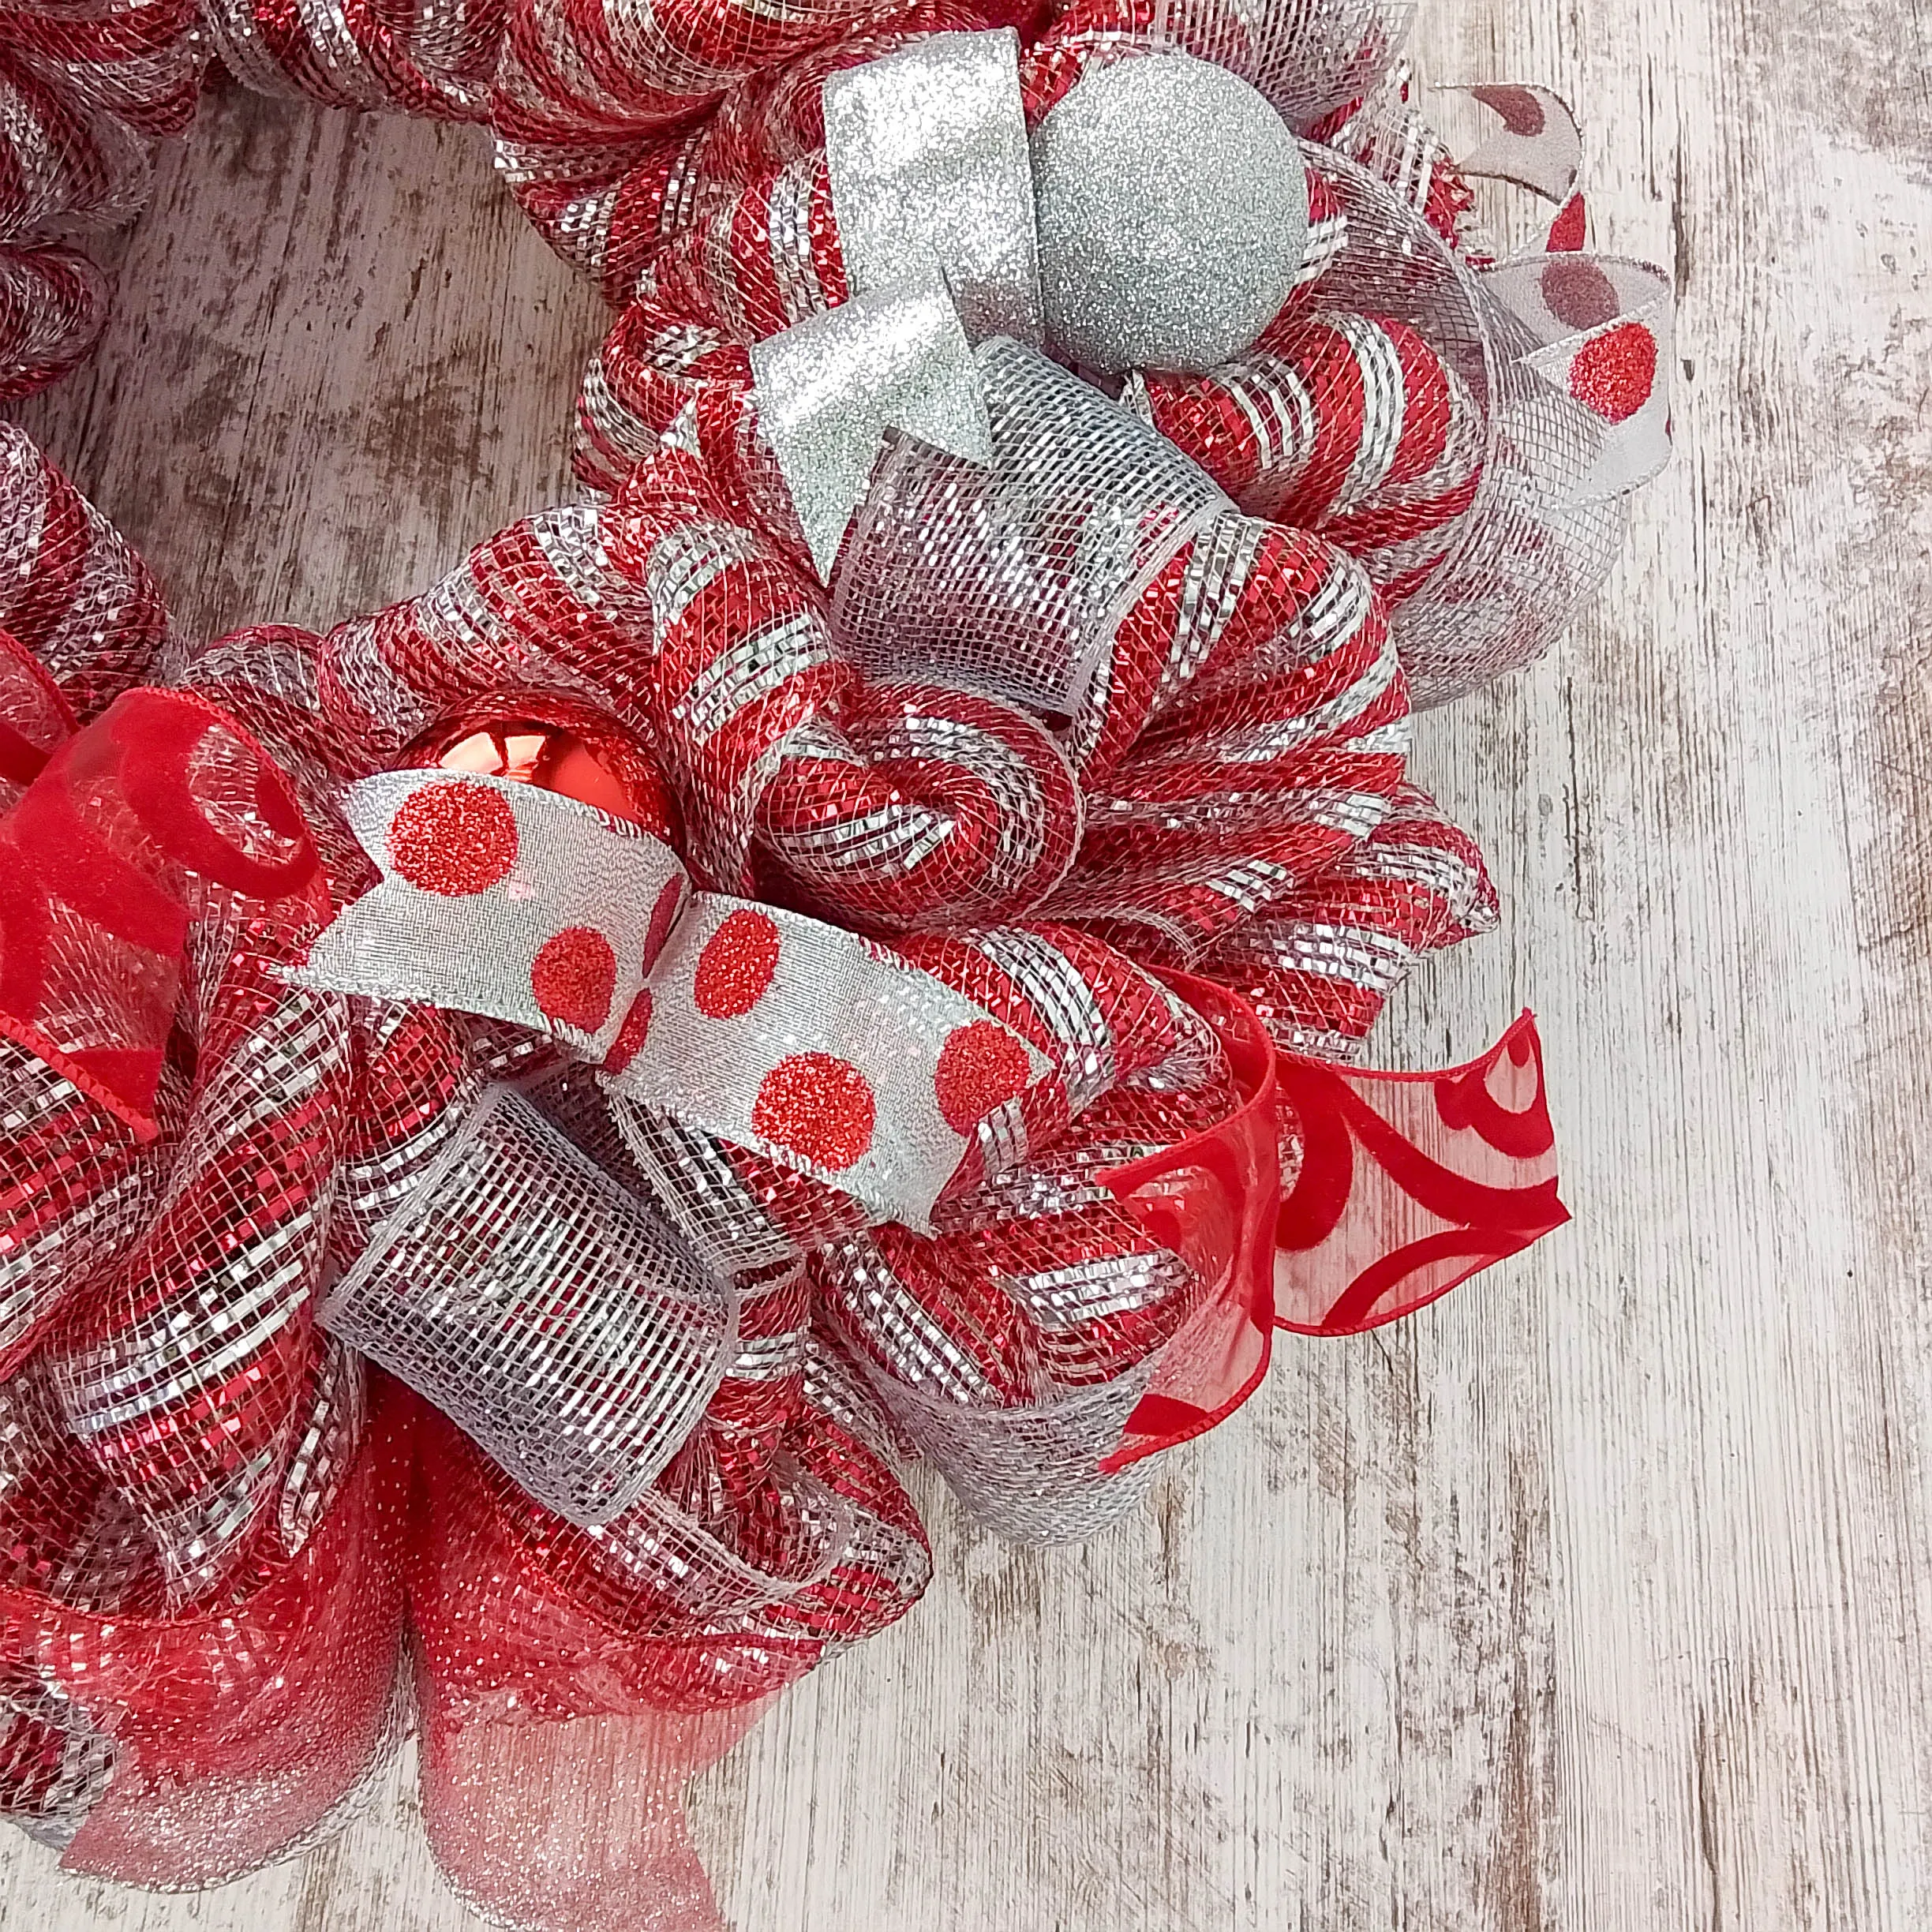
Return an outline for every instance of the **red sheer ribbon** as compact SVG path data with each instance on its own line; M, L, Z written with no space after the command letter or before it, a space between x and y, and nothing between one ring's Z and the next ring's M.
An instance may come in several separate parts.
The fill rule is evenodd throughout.
M1268 1365L1272 1311L1272 1234L1280 1196L1277 1155L1276 1054L1260 1020L1247 1002L1211 982L1177 972L1162 975L1215 1028L1229 1058L1243 1104L1218 1126L1100 1177L1161 1245L1185 1256L1211 1287L1201 1307L1168 1345L1148 1389L1129 1416L1120 1446L1103 1460L1102 1468L1113 1471L1203 1433L1229 1415L1258 1387Z
M1410 1313L1492 1263L1518 1252L1570 1218L1557 1196L1556 1141L1546 1103L1541 1050L1533 1016L1526 1010L1492 1049L1465 1066L1413 1075L1357 1070L1284 1055L1279 1067L1285 1121L1299 1141L1299 1170L1280 1209L1275 1272L1276 1325L1312 1335L1354 1334Z
M1546 1104L1540 1041L1528 1011L1484 1055L1460 1068L1414 1074L1355 1069L1275 1050L1247 1002L1210 983L1172 974L1171 983L1216 1026L1245 1098L1242 1107L1215 1130L1111 1172L1106 1183L1163 1245L1185 1254L1213 1286L1201 1309L1174 1339L1104 1469L1116 1470L1205 1432L1245 1402L1265 1376L1274 1327L1327 1336L1357 1334L1415 1310L1493 1263L1518 1252L1570 1218L1556 1195L1555 1139ZM1283 1199L1274 1142L1277 1131L1294 1180Z
M271 901L322 888L317 855L286 779L249 734L217 707L184 692L140 688L125 694L99 719L54 749L0 827L0 1033L36 1054L145 1140L155 1136L155 1093L180 990L182 953L200 887L211 886Z
M32 653L9 631L0 629L0 808L11 804L42 771L54 750L78 728L73 710L59 687Z

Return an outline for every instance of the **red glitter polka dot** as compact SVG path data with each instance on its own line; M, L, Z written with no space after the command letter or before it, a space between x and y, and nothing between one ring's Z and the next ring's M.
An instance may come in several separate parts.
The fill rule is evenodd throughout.
M519 847L515 820L507 801L498 793L481 785L451 782L428 785L409 796L390 824L389 844L392 867L402 878L425 891L449 897L467 896L485 890L506 878L515 863Z
M1586 210L1583 198L1579 195L1574 195L1566 202L1552 224L1546 247L1552 253L1573 252L1582 249L1586 236Z
M739 1017L753 1009L769 986L777 966L781 938L776 923L762 912L743 909L728 915L703 946L695 977L694 998L698 1010L713 1020Z
M871 1144L875 1116L875 1100L866 1078L849 1063L824 1053L813 1052L787 1057L762 1081L752 1112L752 1129L760 1137L822 1167L837 1171L848 1168L864 1155Z
M661 889L650 919L644 948L643 969L648 972L662 952L680 911L684 893L684 882L680 876L672 875Z
M963 1136L969 1136L975 1125L989 1113L1024 1091L1031 1074L1030 1061L1021 1043L1003 1028L989 1020L979 1020L955 1029L943 1045L936 1068L935 1087L938 1107L947 1124Z
M1514 85L1478 85L1470 89L1473 96L1500 115L1510 133L1522 137L1534 137L1544 132L1547 118L1541 104L1528 88Z
M1593 263L1558 256L1545 263L1538 275L1538 286L1544 303L1556 319L1573 330L1582 331L1601 327L1616 317L1620 305L1616 288L1606 275Z
M594 1033L608 1017L615 985L616 964L613 949L603 934L590 927L567 927L545 942L531 968L531 988L539 1009L551 1020Z
M612 1074L620 1074L630 1065L647 1037L653 1011L653 993L647 986L639 990L626 1015L604 1064L604 1069Z
M1639 323L1626 323L1585 343L1571 361L1569 376L1570 392L1582 405L1612 423L1625 421L1644 406L1654 387L1657 347L1654 336Z

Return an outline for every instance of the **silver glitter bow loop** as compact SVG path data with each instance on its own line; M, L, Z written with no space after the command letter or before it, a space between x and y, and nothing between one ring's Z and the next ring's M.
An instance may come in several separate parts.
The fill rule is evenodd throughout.
M613 1047L688 893L688 878L678 856L657 839L566 796L512 781L436 769L382 773L348 788L343 804L352 829L383 874L380 883L345 908L316 940L296 979L311 988L426 1003L498 1018L547 1033L571 1051L600 1060Z
M855 298L754 346L751 351L760 428L779 465L819 576L829 582L848 526L866 490L886 432L893 429L975 464L989 464L994 456L987 406L960 316L929 257L924 276Z
M854 294L876 292L926 274L933 259L951 289L968 337L975 342L998 334L1037 342L1042 326L1031 162L1018 74L1019 38L1011 28L990 32L939 33L882 58L832 77L822 89L827 167L845 269Z

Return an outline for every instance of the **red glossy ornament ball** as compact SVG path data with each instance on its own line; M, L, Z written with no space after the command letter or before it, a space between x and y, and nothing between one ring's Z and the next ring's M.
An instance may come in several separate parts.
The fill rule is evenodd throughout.
M634 825L674 846L679 842L679 821L669 788L656 761L608 716L575 700L515 693L483 700L445 719L413 746L402 762L413 768L435 767L512 780L570 797Z

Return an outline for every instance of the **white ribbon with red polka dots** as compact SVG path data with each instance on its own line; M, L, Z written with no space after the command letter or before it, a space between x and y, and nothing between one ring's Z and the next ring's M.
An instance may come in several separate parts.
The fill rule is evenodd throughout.
M1590 455L1578 475L1557 481L1564 503L1600 501L1631 491L1661 470L1670 455L1669 373L1672 350L1673 303L1668 279L1653 264L1608 256L1559 253L1520 259L1485 273L1481 284L1530 328L1541 346L1522 357L1522 365L1574 405L1594 432L1584 445Z
M698 894L650 975L649 1022L637 1031L637 1050L605 1076L609 1086L683 1123L759 1151L849 1193L873 1211L925 1232L932 1205L985 1121L1052 1070L1046 1058L941 981L854 934L797 913L715 895Z
M1571 403L1588 432L1579 445L1589 453L1575 474L1549 479L1559 505L1600 501L1625 493L1658 474L1669 458L1673 301L1670 280L1653 264L1584 251L1585 208L1578 189L1583 148L1575 115L1560 96L1546 88L1511 84L1446 89L1474 98L1496 115L1502 125L1458 163L1463 175L1508 181L1560 205L1549 231L1508 260L1481 274L1481 286L1530 329L1537 346L1521 358L1522 366Z
M406 770L361 780L344 795L347 822L383 874L380 883L337 915L294 979L316 989L434 1004L526 1025L601 1063L608 1084L681 1123L755 1150L850 1194L876 1215L923 1230L934 1200L987 1121L1053 1071L1051 1061L971 1002L882 947L804 915L691 889L683 864L661 841L566 796L496 777Z
M1574 192L1582 167L1582 147L1579 126L1574 113L1562 97L1549 89L1526 84L1491 83L1442 89L1443 92L1469 95L1493 112L1500 125L1456 164L1463 175L1507 181L1519 185L1552 202L1567 204Z
M575 1051L600 1060L612 1049L689 892L688 876L676 854L658 840L568 797L498 777L407 769L376 775L348 788L343 804L351 829L382 872L381 882L346 908L316 941L297 983L320 990L429 1003L498 1018L545 1032Z

